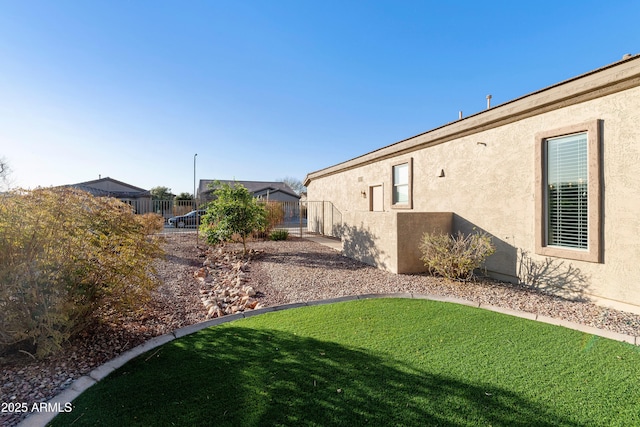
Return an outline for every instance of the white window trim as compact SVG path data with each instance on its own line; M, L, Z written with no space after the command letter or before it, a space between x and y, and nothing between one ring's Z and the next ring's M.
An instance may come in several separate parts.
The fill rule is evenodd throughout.
M602 192L600 143L601 139L601 120L593 120L587 122L535 134L535 236L536 253L545 256L564 258L590 262L601 262L602 221L601 208L601 192ZM547 139L565 136L585 132L587 133L588 191L588 249L574 249L547 245L547 234L546 167L545 143Z

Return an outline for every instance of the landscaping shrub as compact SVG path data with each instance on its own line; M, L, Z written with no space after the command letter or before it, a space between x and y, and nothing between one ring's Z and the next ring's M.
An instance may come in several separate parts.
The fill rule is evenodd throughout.
M287 240L289 233L287 230L274 230L269 234L269 239L273 241L278 241Z
M65 188L15 191L4 196L0 208L0 354L13 350L24 350L42 357L57 350L64 342L88 325L98 312L111 313L137 309L147 300L156 284L152 262L163 253L158 238L146 234L157 227L157 218L150 216L138 218L129 206L114 198L96 197L81 191Z
M284 207L282 203L276 202L264 202L263 205L266 212L266 222L267 220L266 232L268 232L276 226L280 224L284 221Z
M260 239L270 238L270 231L275 227L284 221L285 212L282 203L276 202L268 202L259 200L258 204L264 208L266 224L262 229L255 230L251 233L253 238Z
M172 215L175 216L180 216L185 215L190 212L194 209L192 204L174 204L172 208Z
M465 235L460 231L455 236L446 234L428 233L423 234L420 246L421 258L430 273L451 279L460 280L467 280L473 278L473 270L482 266L486 258L496 252L489 236L483 233L476 233Z
M162 215L154 213L147 213L140 215L136 215L135 218L142 226L142 231L145 235L149 235L163 231L164 227L164 219Z

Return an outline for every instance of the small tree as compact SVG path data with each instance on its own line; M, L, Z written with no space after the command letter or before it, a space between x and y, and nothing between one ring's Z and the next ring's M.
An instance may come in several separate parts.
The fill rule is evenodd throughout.
M306 188L303 184L299 179L292 177L288 176L278 180L282 182L283 182L289 186L290 188L294 190L296 194L301 195L301 193L306 192Z
M8 187L8 177L11 171L8 163L5 159L0 157L0 189L1 191L4 187Z
M236 234L241 237L243 245L243 254L246 254L246 238L255 231L263 231L267 224L265 210L245 187L237 183L233 186L216 183L215 199L207 205L207 212L202 218L201 231L205 234L208 244L217 244L228 241Z
M187 192L183 192L179 194L175 197L176 202L177 201L188 201L193 200L193 198L191 194Z
M8 165L4 158L0 158L0 179L4 179L8 173L9 170Z
M150 189L150 193L152 197L153 200L169 200L173 198L173 195L170 188L163 186L158 186Z

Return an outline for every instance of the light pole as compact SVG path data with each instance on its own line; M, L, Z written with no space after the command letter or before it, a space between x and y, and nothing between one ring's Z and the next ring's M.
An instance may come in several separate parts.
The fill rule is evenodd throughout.
M198 246L199 224L199 218L197 210L196 191L196 160L197 154L198 153L194 154L194 164L193 169L194 173L193 182L193 195L194 211L196 211L196 247Z

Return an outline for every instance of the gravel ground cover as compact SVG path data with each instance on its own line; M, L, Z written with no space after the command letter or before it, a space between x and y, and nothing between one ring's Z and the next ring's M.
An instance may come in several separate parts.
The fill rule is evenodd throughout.
M582 301L573 301L519 285L488 280L481 280L474 282L456 282L426 275L395 275L342 256L332 249L306 240L293 240L280 245L276 242L256 242L251 247L264 252L251 268L251 279L257 289L264 294L263 305L270 306L287 303L317 300L357 294L404 292L456 297L483 304L488 304L562 319L599 328L636 336L640 336L640 315L618 311Z
M283 242L250 242L250 248L256 251L248 269L248 283L256 289L262 307L295 302L303 302L358 294L403 292L457 297L480 303L535 313L635 336L640 336L640 316L605 308L586 302L572 301L521 286L491 281L482 281L466 283L448 281L426 275L394 275L342 256L335 250L313 242L296 238ZM184 326L206 320L207 312L200 299L200 285L193 274L201 267L205 256L205 248L201 239L197 249L194 233L174 233L166 236L166 259L158 262L158 273L162 282L147 310L127 317L96 325L52 357L37 362L24 354L0 359L2 374L0 380L1 402L26 403L30 407L33 403L46 401L65 389L76 379L121 353L142 343L152 337L167 333ZM13 426L28 414L0 412L0 425ZM225 250L234 251L241 250L241 245L226 245Z

